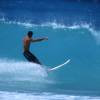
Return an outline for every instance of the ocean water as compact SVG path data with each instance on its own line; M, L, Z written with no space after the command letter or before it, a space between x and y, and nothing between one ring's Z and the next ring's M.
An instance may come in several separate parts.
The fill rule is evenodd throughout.
M93 1L88 0L84 1L80 0L34 0L27 1L23 0L1 0L0 3L0 100L100 100L100 5L99 0L91 0ZM48 37L48 40L39 43L33 43L30 48L33 54L35 54L42 63L44 65L42 66L33 63L29 63L23 56L23 38L30 30L34 32L33 38L42 37ZM65 62L67 59L71 59L70 63L57 70L48 73L47 70L48 69Z

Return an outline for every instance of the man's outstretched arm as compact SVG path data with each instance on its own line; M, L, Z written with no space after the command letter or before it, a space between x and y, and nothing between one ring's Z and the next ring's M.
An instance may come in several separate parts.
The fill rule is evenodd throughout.
M31 42L39 42L45 40L49 40L47 39L49 38L45 37L43 38L31 39Z

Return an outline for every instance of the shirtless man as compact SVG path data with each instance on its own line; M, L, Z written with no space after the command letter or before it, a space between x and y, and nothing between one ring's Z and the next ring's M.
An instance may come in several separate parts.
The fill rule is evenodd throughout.
M32 37L33 33L34 32L30 31L26 34L28 35L24 38L23 43L24 47L24 51L23 54L28 61L33 62L39 64L41 64L39 60L31 53L29 49L30 49L30 44L33 42L39 42L44 40L48 40L48 38L44 37L45 38L41 38L33 39Z

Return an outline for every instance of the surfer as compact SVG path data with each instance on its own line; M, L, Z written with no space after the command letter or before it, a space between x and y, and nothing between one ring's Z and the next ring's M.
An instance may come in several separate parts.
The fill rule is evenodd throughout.
M33 62L38 64L42 64L40 62L36 57L36 56L31 53L29 49L30 49L30 45L33 41L33 44L35 42L39 42L44 40L48 40L48 38L47 37L41 38L35 38L37 39L32 38L33 34L33 33L34 32L30 31L28 32L26 37L24 37L23 44L24 51L23 54L28 61Z

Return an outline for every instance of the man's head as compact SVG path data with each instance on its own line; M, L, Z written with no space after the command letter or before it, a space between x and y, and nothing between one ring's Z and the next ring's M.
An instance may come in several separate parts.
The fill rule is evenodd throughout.
M27 34L29 38L31 38L33 34L32 30L31 32L30 30Z

